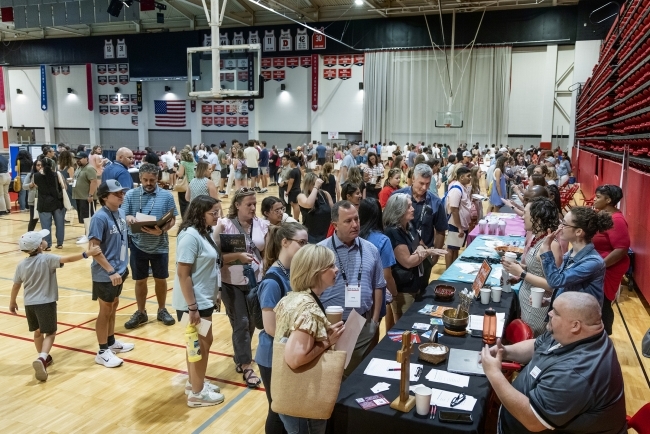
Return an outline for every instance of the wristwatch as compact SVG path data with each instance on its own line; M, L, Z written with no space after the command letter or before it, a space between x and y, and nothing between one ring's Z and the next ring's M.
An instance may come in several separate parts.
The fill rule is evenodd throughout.
M525 278L527 274L527 273L524 269L520 275L520 277L522 281L526 279Z

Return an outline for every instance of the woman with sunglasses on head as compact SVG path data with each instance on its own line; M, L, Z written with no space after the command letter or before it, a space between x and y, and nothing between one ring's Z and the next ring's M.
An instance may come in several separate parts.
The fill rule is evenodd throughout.
M262 200L261 209L263 215L269 222L270 226L277 226L285 223L294 222L298 222L285 212L286 210L284 205L278 197L270 196Z
M269 403L269 408L266 421L265 434L281 434L285 432L282 422L277 414L271 410L271 387L273 346L276 324L276 318L274 309L280 300L291 291L290 278L290 272L293 256L309 242L306 228L298 223L294 222L270 228L267 239L268 245L266 250L265 265L265 277L260 283L258 292L264 325L264 329L259 333L259 342L255 359L258 365Z
M221 247L220 234L241 234L245 235L246 252L234 253L224 253L221 267L222 283L222 297L233 332L232 339L236 372L243 374L243 378L249 388L257 388L260 384L260 380L251 367L252 358L251 341L255 328L247 307L246 295L261 279L263 275L262 265L264 256L266 238L269 228L269 221L256 217L256 192L251 188L239 188L234 195L226 218L219 219L215 233L215 241Z
M594 295L601 305L604 298L604 288L605 264L599 253L595 249L592 239L599 232L603 233L613 227L612 217L606 213L600 213L588 207L573 207L564 217L559 229L553 233L549 230L539 251L545 276L549 286L554 291L548 309L552 309L553 301L557 296L566 291L573 291L586 292ZM573 246L562 258L561 266L557 266L554 252L550 250L552 243L558 235L560 239L569 243Z
M623 197L623 191L616 185L605 185L597 187L593 207L602 214L608 214L612 217L613 227L605 232L596 234L592 240L596 250L604 260L606 267L604 289L604 296L602 312L602 318L607 335L611 335L614 318L612 304L618 291L622 277L629 270L630 260L628 254L630 243L628 225L623 214L616 206Z
M172 298L172 306L176 309L179 322L183 315L189 315L189 324L199 325L202 318L211 321L219 288L219 268L215 265L221 262L219 249L212 238L212 229L221 213L221 205L217 200L207 195L201 195L194 198L188 207L185 217L178 230L176 254L176 275L174 279ZM216 405L225 401L218 387L205 380L210 348L213 342L212 325L205 336L198 335L202 359L197 362L190 363L186 356L187 370L189 377L185 387L188 407L200 407Z
M310 173L305 174L301 193L297 197L297 201L301 212L303 225L307 228L309 236L309 242L314 244L318 243L326 238L329 225L331 222L331 209L333 202L328 192L320 190L324 181L311 171Z
M319 245L309 245L300 249L294 256L292 262L291 285L292 291L282 298L274 310L276 314L275 341L281 341L287 337L283 362L295 370L313 361L337 342L345 328L343 321L332 325L327 318L320 297L324 291L335 283L338 271L335 262L335 255L330 249ZM315 419L306 419L280 414L281 419L287 432L291 434L325 434L327 420ZM310 387L298 381L295 388ZM341 381L341 378L332 378L331 381Z
M366 190L366 197L378 199L378 196L382 185L381 181L384 175L384 167L381 163L376 153L368 153L367 167L364 169L364 173L369 176L369 181Z

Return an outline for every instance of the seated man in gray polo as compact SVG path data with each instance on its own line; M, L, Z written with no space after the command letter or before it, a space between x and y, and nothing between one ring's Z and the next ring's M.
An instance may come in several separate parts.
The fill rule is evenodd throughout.
M503 347L499 340L493 348L484 347L481 356L484 372L502 403L497 432L504 434L518 434L556 430L563 433L589 434L596 433L622 434L627 432L623 377L613 344L605 332L601 317L601 308L594 295L578 292L566 292L558 296L549 314L550 320L547 326L547 332L537 338ZM511 385L501 372L501 360L510 360L527 365Z
M130 244L130 262L132 277L135 282L135 292L137 303L137 310L125 324L125 328L132 329L148 321L146 306L148 290L148 280L150 269L154 280L156 297L158 304L157 319L167 325L173 325L175 321L168 312L165 306L168 288L167 279L169 275L169 241L168 232L175 224L175 216L164 227L142 228L142 233L132 233L131 225L149 216L159 220L168 212L173 209L173 216L178 215L173 195L170 191L162 189L157 185L159 168L153 164L145 163L140 166L139 172L140 186L127 192L121 207L126 216L126 221L129 226Z
M381 309L386 286L381 259L377 248L370 242L359 237L360 225L357 209L348 201L343 200L334 204L331 211L332 223L335 228L334 234L318 244L330 249L335 253L336 264L339 269L334 285L324 291L320 298L325 308L329 306L340 306L344 308L343 319L345 322L353 309L367 319L357 340L353 354L344 375L348 376L361 362L378 330Z

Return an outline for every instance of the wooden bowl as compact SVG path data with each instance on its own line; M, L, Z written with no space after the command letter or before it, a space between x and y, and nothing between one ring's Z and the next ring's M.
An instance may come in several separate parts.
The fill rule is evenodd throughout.
M448 285L437 285L434 290L434 298L439 301L446 301L444 302L453 301L456 289L452 286Z
M459 311L456 309L448 309L443 312L442 317L444 328L453 332L465 332L469 321L469 314L463 310Z
M449 352L449 348L444 345L436 343L425 343L418 346L419 354L418 358L427 362L434 364L438 364L443 362L447 359ZM446 351L442 354L428 354L422 350L429 347L435 347L442 348Z
M500 247L495 247L495 250L500 257L504 256L506 252L511 252L516 254L518 259L519 258L520 258L524 251L524 249L518 247L510 246L498 246Z

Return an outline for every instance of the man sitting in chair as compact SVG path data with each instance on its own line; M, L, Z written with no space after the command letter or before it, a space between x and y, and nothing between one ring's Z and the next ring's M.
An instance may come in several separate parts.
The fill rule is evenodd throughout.
M547 326L547 332L536 338L503 347L499 341L491 348L485 347L481 354L481 361L486 375L502 404L500 411L497 432L501 434L557 431L565 433L602 433L621 434L627 432L623 377L614 347L604 330L599 302L590 293L566 292L557 297L552 310L548 313L550 320ZM527 365L511 385L501 372L501 360L510 360Z

